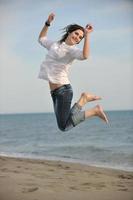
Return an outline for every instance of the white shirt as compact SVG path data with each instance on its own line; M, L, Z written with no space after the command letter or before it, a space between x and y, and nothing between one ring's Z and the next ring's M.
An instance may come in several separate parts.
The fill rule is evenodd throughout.
M74 59L83 60L84 60L83 56L83 52L74 46L70 46L63 42L60 45L60 42L54 42L47 39L47 37L43 37L39 39L39 43L43 46L48 50L48 52L46 56L45 61L43 61L41 65L39 74L39 78L42 79L49 81L52 83L59 84L69 84L70 82L68 78L68 72L71 65L74 60Z

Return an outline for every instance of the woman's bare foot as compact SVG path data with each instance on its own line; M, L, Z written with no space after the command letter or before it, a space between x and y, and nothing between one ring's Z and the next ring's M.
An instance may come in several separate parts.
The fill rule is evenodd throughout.
M90 110L85 111L85 118L87 118L91 117L96 116L100 118L106 122L107 124L108 122L108 121L107 117L104 112L101 106L99 105L96 106Z
M80 98L77 103L80 107L83 107L86 103L91 101L100 100L101 98L101 97L88 93L82 93Z
M100 117L102 119L107 123L108 123L108 121L107 117L104 112L102 107L99 105L98 105L95 107L96 111L96 116Z

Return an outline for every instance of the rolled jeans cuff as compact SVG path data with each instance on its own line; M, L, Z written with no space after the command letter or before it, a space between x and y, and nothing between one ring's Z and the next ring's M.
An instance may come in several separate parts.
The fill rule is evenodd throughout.
M71 113L74 114L81 112L82 107L80 107L76 102L71 109Z
M81 111L77 113L71 115L71 118L73 126L76 126L77 125L85 120L85 111Z

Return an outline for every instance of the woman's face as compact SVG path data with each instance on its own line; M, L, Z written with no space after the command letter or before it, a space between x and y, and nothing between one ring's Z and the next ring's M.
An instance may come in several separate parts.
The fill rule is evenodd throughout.
M69 33L68 37L67 37L65 42L69 45L73 45L77 44L83 39L84 35L83 31L79 29L78 29L74 31L70 33Z

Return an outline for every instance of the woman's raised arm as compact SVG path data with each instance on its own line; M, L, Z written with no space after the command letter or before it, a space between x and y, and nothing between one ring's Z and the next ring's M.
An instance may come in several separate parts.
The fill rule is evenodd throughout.
M90 51L90 34L93 30L93 27L89 24L87 24L85 30L84 44L83 47L83 56L86 60L88 58Z
M48 27L49 27L51 22L54 20L55 15L56 14L52 13L48 16L48 19L46 21L44 26L39 35L39 40L41 37L45 37L46 36L48 31Z

